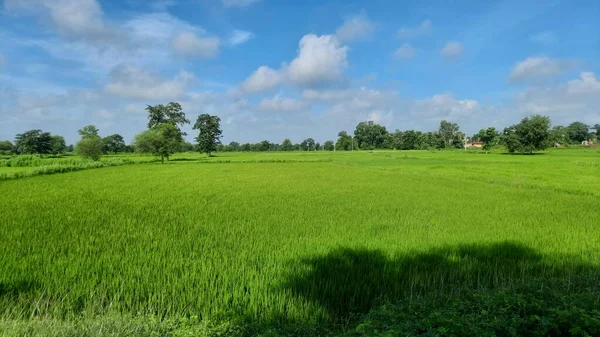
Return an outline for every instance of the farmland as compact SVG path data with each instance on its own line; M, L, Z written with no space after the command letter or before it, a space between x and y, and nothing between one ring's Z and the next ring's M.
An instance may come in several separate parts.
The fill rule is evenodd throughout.
M537 289L544 290L536 301L557 301L567 308L579 307L597 321L600 307L600 189L600 152L595 149L565 149L537 155L512 155L464 151L392 151L263 153L259 154L226 153L210 158L194 154L179 154L163 165L152 161L152 156L131 159L141 163L0 181L0 243L0 334L46 335L50 331L77 331L87 324L109 330L118 323L101 321L110 318L138 332L158 331L163 335L182 333L240 335L277 333L294 335L317 334L373 334L382 317L402 317L404 306L442 311L454 300L482 296L488 299L501 294L518 297ZM0 167L0 172L18 172L18 167ZM389 321L378 332L395 328Z

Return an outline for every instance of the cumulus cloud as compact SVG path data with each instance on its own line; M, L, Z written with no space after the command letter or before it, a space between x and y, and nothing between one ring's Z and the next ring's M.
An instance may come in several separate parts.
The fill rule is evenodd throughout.
M448 59L456 59L460 57L463 53L464 49L461 43L456 41L449 41L440 52L441 54L442 55Z
M331 35L325 35L317 36L313 34L309 34L302 37L299 43L298 56L293 59L289 65L285 65L276 70L265 66L260 67L241 84L241 89L246 92L257 92L270 90L283 83L290 83L295 86L303 88L320 87L335 83L341 79L344 71L347 67L347 47L342 45L336 37Z
M224 6L229 8L232 7L246 7L259 2L262 0L221 0L221 2Z
M509 81L527 81L544 79L561 73L567 70L570 66L570 62L561 60L552 59L548 57L528 57L528 58L516 64L509 77Z
M173 47L176 54L188 57L192 57L207 58L214 57L218 54L220 41L218 38L212 37L198 37L193 33L187 31L176 36L173 42Z
M399 47L395 52L394 54L396 58L403 59L410 59L415 57L417 52L415 48L411 45L407 43L405 43Z
M283 75L281 71L275 70L266 66L261 66L252 74L241 84L241 89L246 92L253 93L271 90L280 84L283 80Z
M317 36L313 34L309 34L304 36L300 41L298 55L289 65L288 74L290 81L296 85L308 87L313 86L318 86L334 82L340 78L347 67L347 47L341 45L339 41L335 36L327 35Z
M40 12L45 12L51 23L59 33L72 37L91 39L97 42L103 40L116 38L116 33L106 25L103 18L104 14L100 5L96 0L6 0L5 4L5 8L10 11L16 10Z
M476 100L464 99L462 100L454 98L452 94L439 94L435 95L430 98L415 101L412 107L411 111L413 115L428 119L457 121L470 116L477 112L480 108L479 104Z
M400 29L397 33L397 38L413 38L421 36L428 34L431 30L432 26L432 21L429 19L427 19L422 22L416 27L404 27Z
M348 42L362 39L366 38L372 34L375 30L375 26L365 13L361 13L356 15L350 16L345 18L344 22L341 26L336 29L336 37L341 41Z
M194 79L193 75L184 71L170 80L164 80L142 69L129 66L121 66L112 71L110 76L111 80L104 88L105 92L116 96L120 96L134 99L157 100L172 100L182 96L189 82Z
M230 45L235 46L242 44L243 44L254 38L254 33L247 31L241 30L237 30L236 28L231 36L228 41Z

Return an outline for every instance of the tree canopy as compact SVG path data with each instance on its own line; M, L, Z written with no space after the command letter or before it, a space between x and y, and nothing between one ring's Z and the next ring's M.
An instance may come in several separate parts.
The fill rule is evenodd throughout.
M197 119L192 129L199 131L199 135L195 138L198 144L198 150L210 156L213 151L214 153L217 149L217 145L221 143L222 131L220 127L220 118L217 116L212 116L208 114L201 114Z
M550 120L547 116L537 115L533 115L528 117L523 118L520 123L504 129L502 140L503 143L511 153L516 152L532 153L535 151L540 151L548 148L551 144Z
M360 122L356 127L354 134L357 144L360 149L369 149L384 148L384 146L388 132L385 127L378 124L373 121L368 121L366 122Z
M27 131L21 134L17 134L15 138L15 147L18 153L25 154L38 154L41 156L44 154L48 154L52 153L53 146L52 145L53 138L49 132L44 132L41 130L37 129Z

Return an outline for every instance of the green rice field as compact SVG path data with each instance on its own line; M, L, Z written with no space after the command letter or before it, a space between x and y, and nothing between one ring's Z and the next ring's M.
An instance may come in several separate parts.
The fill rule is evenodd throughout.
M444 316L493 322L494 317L540 317L551 305L566 312L558 315L573 323L575 311L585 334L600 336L600 151L596 149L559 149L536 155L512 155L464 151L408 151L277 153L225 153L209 158L194 154L179 154L163 165L156 162L115 166L0 181L0 335L40 336L45 335L178 336L211 335L404 335L443 336ZM577 335L577 331L561 330L560 319L548 319L549 328L539 335ZM427 320L422 331L410 328L417 318ZM488 314L501 304L511 302L509 311ZM0 167L0 172L14 172L18 167Z

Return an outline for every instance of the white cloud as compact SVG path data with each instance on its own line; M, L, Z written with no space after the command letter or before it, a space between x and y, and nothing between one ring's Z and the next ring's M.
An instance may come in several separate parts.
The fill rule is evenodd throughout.
M163 80L144 70L139 68L128 66L122 66L115 69L111 74L111 80L104 88L106 92L110 94L134 99L157 100L173 100L183 95L189 82L194 79L193 75L184 71L170 80Z
M442 55L448 59L456 59L460 57L463 53L464 49L461 43L456 41L449 41L440 52Z
M522 92L515 95L515 101L516 111L523 115L534 114L544 114L550 116L554 124L567 124L576 120L580 120L586 123L593 124L600 123L600 112L597 107L600 106L600 83L594 73L588 72L581 72L580 78L571 80L561 85L550 87L532 87Z
M417 53L415 48L411 45L407 43L405 43L399 47L395 52L394 54L396 58L405 59L411 59L415 57Z
M425 35L429 33L432 27L432 22L430 19L426 19L417 26L412 28L408 27L404 27L400 29L397 34L397 38L413 38Z
M347 46L342 46L336 36L328 35L317 36L313 34L309 34L302 37L299 43L298 56L288 65L283 65L281 68L276 70L266 66L261 66L240 85L243 91L252 93L270 90L281 84L290 83L297 87L306 88L325 86L337 82L342 78L344 70L347 68Z
M349 42L366 38L372 34L375 30L375 26L365 13L361 13L356 15L350 16L345 18L344 22L341 26L336 29L336 37L341 41L345 41Z
M479 103L475 100L466 99L460 100L455 98L450 94L438 94L429 98L415 101L412 107L411 111L413 115L428 119L439 120L445 119L452 121L458 121L474 114L480 109Z
M516 64L509 77L509 81L532 80L538 80L562 73L570 67L570 63L565 61L553 59L546 57L530 57Z
M246 7L259 2L262 0L221 0L221 3L226 7Z
M183 56L206 58L214 57L218 54L220 41L218 38L212 37L197 37L194 33L188 32L178 34L173 43L173 47L176 53Z
M568 82L567 87L567 93L574 95L597 95L600 101L600 83L593 72L582 72L580 75L581 79L572 80Z
M239 45L245 43L254 38L254 33L248 31L240 30L236 30L238 29L234 30L232 35L229 39L229 44L233 46Z
M272 98L266 98L261 100L258 106L259 110L270 112L290 112L303 110L308 108L307 102L302 101L292 98L281 97L277 95Z
M96 0L6 0L4 8L10 11L43 12L48 16L50 22L58 32L64 35L76 38L83 38L92 40L98 42L104 40L116 38L115 32L105 25L103 18L104 14L100 5Z
M266 66L261 66L241 84L241 89L249 93L253 93L271 90L281 83L282 83L283 79L283 75L281 71L275 70Z
M303 87L319 86L331 83L340 79L344 71L347 67L347 46L341 46L339 41L335 36L327 35L317 36L313 34L309 34L302 37L299 43L299 47L298 56L290 63L288 71L289 80L296 85Z

